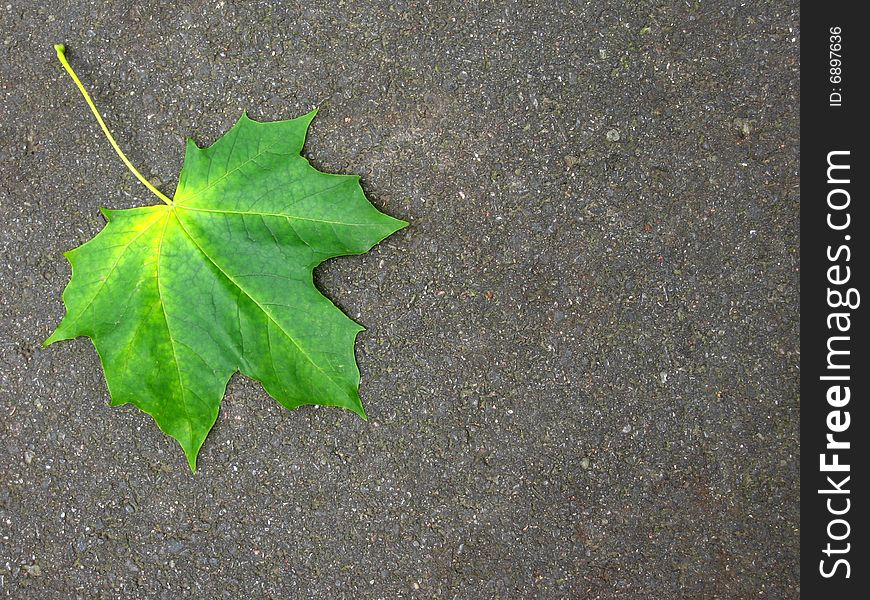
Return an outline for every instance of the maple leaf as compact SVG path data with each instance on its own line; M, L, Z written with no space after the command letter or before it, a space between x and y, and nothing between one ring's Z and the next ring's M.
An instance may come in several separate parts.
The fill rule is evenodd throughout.
M361 253L408 224L381 213L366 198L356 176L326 174L314 169L300 153L314 112L292 120L258 123L245 115L211 147L200 149L190 138L174 199L163 195L128 163L65 57L63 46L56 46L59 58L78 86L115 149L138 178L165 202L159 205L123 210L102 210L109 222L93 239L65 254L72 266L72 277L63 294L67 314L45 344L81 336L90 337L100 357L113 405L132 404L152 416L161 430L179 441L194 472L198 451L214 423L229 379L237 371L261 382L267 393L290 410L306 403L344 407L365 418L358 391L359 374L354 355L355 336L363 329L326 299L313 284L313 269L327 258Z

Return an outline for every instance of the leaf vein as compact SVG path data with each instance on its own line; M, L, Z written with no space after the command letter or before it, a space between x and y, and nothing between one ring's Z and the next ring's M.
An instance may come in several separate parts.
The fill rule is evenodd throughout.
M263 312L271 322L275 324L278 328L293 344L308 361L325 376L328 381L341 391L344 396L344 390L339 383L334 380L322 367L315 362L311 356L288 331L286 331L273 315L269 311L265 309L263 304L259 302L250 294L206 252L204 248L200 245L183 224L179 217L178 222L181 228L194 245L216 268Z

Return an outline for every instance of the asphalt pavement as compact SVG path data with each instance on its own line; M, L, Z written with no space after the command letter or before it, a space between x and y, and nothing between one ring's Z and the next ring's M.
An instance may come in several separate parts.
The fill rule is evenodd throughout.
M529 1L245 2L202 0L152 3L7 0L0 10L0 598L377 598L782 599L799 597L799 10L797 2L533 2ZM121 164L54 55L59 41L133 163L168 195L175 190L187 136L209 145L245 111L259 120L291 118L319 106L304 153L321 171L361 174L364 189L376 207L411 224L366 255L332 260L316 271L317 285L366 330L356 344L368 422L334 408L281 409L256 382L235 376L192 476L177 445L134 407L111 408L97 355L87 338L40 348L63 314L61 293L71 273L61 253L90 239L104 224L99 207L129 208L157 201Z

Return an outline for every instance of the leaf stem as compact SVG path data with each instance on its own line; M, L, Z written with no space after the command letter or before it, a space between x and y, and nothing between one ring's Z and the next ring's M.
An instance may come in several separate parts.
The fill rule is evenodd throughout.
M123 152L112 135L101 116L90 96L82 83L68 62L65 56L65 46L57 43L54 47L57 53L57 57L84 97L106 137L121 159L127 167L136 177L143 184L153 193L164 202L169 205L173 205L173 201L159 190L138 171Z

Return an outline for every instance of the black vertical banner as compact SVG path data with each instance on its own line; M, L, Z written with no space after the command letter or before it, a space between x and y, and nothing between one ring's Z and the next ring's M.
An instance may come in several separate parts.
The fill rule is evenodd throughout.
M870 585L869 533L867 529L868 485L867 455L870 450L870 413L867 409L870 366L867 362L867 313L870 295L866 285L870 262L866 244L870 222L867 206L867 182L870 177L864 114L870 107L867 90L868 32L858 13L861 3L822 2L802 4L801 57L801 566L801 590L806 597L865 598Z

